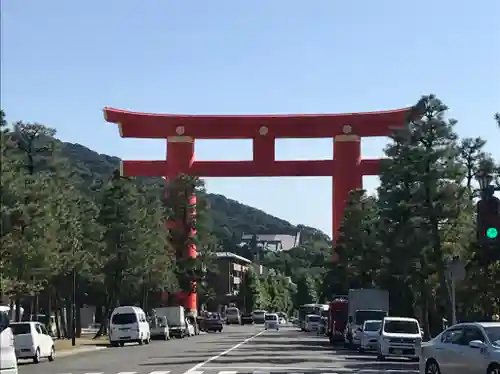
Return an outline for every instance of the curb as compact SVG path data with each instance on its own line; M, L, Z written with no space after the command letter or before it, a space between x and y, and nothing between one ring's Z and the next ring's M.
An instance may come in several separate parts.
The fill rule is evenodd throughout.
M95 347L91 348L81 348L58 351L56 354L56 358L76 355L82 353L94 352L107 349L109 347Z

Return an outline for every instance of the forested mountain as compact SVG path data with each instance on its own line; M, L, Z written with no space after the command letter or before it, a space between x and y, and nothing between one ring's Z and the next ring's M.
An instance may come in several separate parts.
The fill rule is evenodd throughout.
M218 194L207 193L206 198L211 208L209 212L211 223L211 229L217 238L227 243L238 242L243 233L252 234L277 234L294 235L300 230L304 241L309 241L315 239L329 241L329 236L316 229L301 225L295 226L284 220L268 214L261 210L242 204L237 201ZM70 161L71 167L78 175L90 185L97 180L108 180L114 171L119 168L120 158L98 153L80 144L61 142L62 154ZM138 178L141 182L158 185L160 194L163 182L162 178Z

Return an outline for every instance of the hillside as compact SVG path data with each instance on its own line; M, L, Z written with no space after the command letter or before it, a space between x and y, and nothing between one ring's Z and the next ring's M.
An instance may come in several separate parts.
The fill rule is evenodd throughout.
M261 210L245 205L221 195L208 193L207 199L211 207L211 213L212 229L215 235L227 246L232 246L240 240L242 233L271 234L295 234L299 229L302 233L303 242L308 242L320 240L325 241L329 240L328 236L316 229L301 225L295 226L286 221L266 213ZM88 184L97 179L106 180L119 166L120 158L98 153L80 144L66 143L61 143L63 155L68 158L72 167ZM141 178L144 183L161 184L160 178Z

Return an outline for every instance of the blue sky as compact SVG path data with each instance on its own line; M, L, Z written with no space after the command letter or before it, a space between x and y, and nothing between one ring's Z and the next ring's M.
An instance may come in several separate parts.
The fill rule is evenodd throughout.
M126 159L165 159L165 141L120 139L116 126L103 121L102 108L108 106L145 112L245 114L266 113L326 113L367 111L398 108L414 104L422 94L435 93L450 107L450 115L460 120L457 129L461 137L480 136L489 139L488 150L500 159L498 147L500 132L491 118L500 109L500 25L498 21L500 2L489 0L458 2L449 0L412 2L398 0L358 1L240 0L185 1L162 0L88 0L84 1L50 0L4 0L2 4L2 80L1 103L10 120L36 121L55 128L62 140L80 143L94 150ZM327 178L224 178L207 180L208 191L222 194L291 221L317 227L331 234L331 180ZM332 140L281 140L277 142L276 159L327 159L332 157ZM251 141L199 141L196 148L198 159L242 160L251 158ZM363 140L363 157L381 157L386 138ZM364 179L366 189L375 189L377 177Z

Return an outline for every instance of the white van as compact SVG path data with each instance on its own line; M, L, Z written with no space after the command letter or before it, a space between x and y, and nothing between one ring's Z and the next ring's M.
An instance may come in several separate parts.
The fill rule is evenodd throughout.
M384 360L385 358L400 357L404 357L409 358L415 361L418 361L421 353L421 346L422 340L421 331L419 323L415 318L395 317L385 317L382 323L382 326L379 333L378 352L378 360Z
M10 323L10 320L7 313L4 311L0 311L0 374L18 374L17 361L15 350L14 337L11 328L9 327Z
M136 342L141 345L150 343L150 327L146 317L145 313L141 308L133 306L121 306L114 309L110 318L109 333L109 341L112 346L124 346L125 343L132 342Z
M241 316L240 311L237 307L231 307L226 309L226 321L227 325L234 324L241 324Z
M278 332L279 328L279 319L278 314L274 313L266 313L265 316L265 330L272 329L276 329Z

